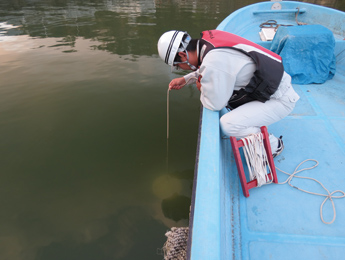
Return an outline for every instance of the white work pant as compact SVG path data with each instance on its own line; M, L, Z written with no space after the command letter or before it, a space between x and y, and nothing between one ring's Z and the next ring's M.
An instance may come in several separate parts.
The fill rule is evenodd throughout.
M226 137L233 136L237 138L243 138L251 134L254 134L260 132L260 126L268 126L288 116L295 106L295 104L299 98L298 95L291 86L281 98L277 99L272 98L264 103L258 101L254 101L244 104L229 112L223 115L220 120L221 129ZM273 154L275 152L278 146L278 138L271 134L269 135L272 152Z

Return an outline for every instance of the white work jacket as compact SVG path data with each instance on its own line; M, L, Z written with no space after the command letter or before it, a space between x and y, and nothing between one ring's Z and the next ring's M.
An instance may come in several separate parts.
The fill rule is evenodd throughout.
M184 77L186 82L191 78L196 77L197 79L200 74L202 77L200 82L201 84L201 94L200 99L204 107L214 111L218 111L225 107L233 93L234 90L238 90L245 87L249 82L253 75L256 69L256 65L252 59L246 55L236 50L223 48L225 49L215 49L210 51L204 58L200 67L197 71L188 74ZM291 78L285 71L280 84L276 92L270 97L279 99L291 86ZM190 79L189 83L195 83L197 80Z

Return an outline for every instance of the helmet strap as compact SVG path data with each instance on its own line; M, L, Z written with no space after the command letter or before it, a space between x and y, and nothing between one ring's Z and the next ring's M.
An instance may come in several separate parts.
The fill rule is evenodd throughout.
M189 62L189 57L188 52L186 49L185 51L187 58L187 60L183 62L177 62L174 64L186 64L194 71L198 70L197 69L197 67L193 65Z
M185 53L186 51L187 59L185 63L194 71L198 69L194 66L195 65L190 64L189 59L188 51L186 49Z

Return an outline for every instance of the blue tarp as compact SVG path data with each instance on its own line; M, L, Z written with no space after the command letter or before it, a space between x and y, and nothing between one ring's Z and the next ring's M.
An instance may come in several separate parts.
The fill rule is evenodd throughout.
M283 26L279 27L272 42L271 50L282 57L285 70L292 78L292 83L299 84L323 83L327 80L333 78L335 71L335 57L334 53L335 41L333 34L330 30L323 26L319 25L303 25L301 26Z

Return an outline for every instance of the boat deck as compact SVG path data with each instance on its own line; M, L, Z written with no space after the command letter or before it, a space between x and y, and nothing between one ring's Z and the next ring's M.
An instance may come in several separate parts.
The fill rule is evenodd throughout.
M327 225L322 222L320 216L320 207L325 197L308 194L293 188L287 184L273 184L251 189L249 199L243 196L229 140L222 140L221 147L224 155L230 155L224 160L226 172L224 176L224 195L228 198L223 210L229 215L228 231L232 233L226 234L230 245L227 253L236 256L232 259L343 259L345 252L345 199L334 199L336 218L333 224ZM320 163L316 168L302 172L296 175L314 178L319 181L331 192L338 190L345 190L345 95L343 87L340 83L345 81L345 75L339 71L333 79L321 85L294 85L295 89L301 97L292 114L283 120L269 127L269 131L277 136L283 135L285 148L282 154L275 158L275 166L280 169L289 173L293 173L298 164L307 159L315 159ZM294 186L316 193L327 194L321 185L311 180L294 178L291 182ZM325 203L323 210L323 217L326 222L330 222L334 215L331 201ZM283 182L290 176L277 171L279 182ZM315 165L314 161L307 161L300 169ZM341 196L341 192L333 195Z
M336 218L333 224L323 224L320 215L320 207L325 197L305 193L286 184L271 184L258 188L250 189L250 197L245 198L242 191L229 139L220 139L219 118L223 114L204 109L202 111L198 160L194 185L193 208L190 229L190 260L208 259L241 259L245 260L288 259L344 259L345 251L345 198L333 199L336 212ZM319 181L331 192L338 190L345 191L345 50L344 36L336 35L336 48L337 70L334 78L322 84L293 85L300 98L293 112L286 118L268 127L268 131L278 136L283 135L285 148L282 154L275 158L275 167L291 174L302 161L313 158L319 163L316 168L299 173L298 175L314 178ZM230 26L236 27L235 33L269 48L269 43L259 42L258 23L251 28L248 24L241 29L241 20L250 20L243 12L238 15L238 23L234 24L225 20L225 25L220 25L221 29L232 32ZM309 179L294 178L291 182L294 186L316 193L327 194L321 185ZM328 199L323 208L323 217L326 222L332 221L334 214L331 202ZM277 170L278 182L284 182L289 176ZM308 161L300 167L307 168L316 164L312 161ZM277 22L285 22L284 17ZM333 196L342 196L339 192Z
M291 259L345 259L345 198L334 198L335 216L330 199L324 204L323 211L324 222L331 222L334 216L336 220L331 224L323 223L320 216L320 207L326 197L305 193L286 184L271 184L249 190L250 195L247 199L243 194L231 146L229 139L220 139L219 118L226 111L214 112L204 108L201 115L200 139L199 143L191 214L188 259L194 260L227 259L257 260L276 259L280 260ZM234 12L221 23L217 29L231 32L258 43L269 49L271 42L261 42L259 36L260 24L270 19L276 20L278 24L290 24L295 22L296 7L300 7L301 12L298 16L298 21L310 24L322 24L332 29L336 41L335 52L337 64L335 77L322 84L293 85L300 98L293 112L286 118L268 127L268 131L278 136L283 135L285 149L274 161L276 167L291 174L301 162L310 158L320 163L313 169L302 172L296 175L317 179L331 193L337 190L345 191L345 34L345 16L342 12L300 2L282 1L282 10L271 10L272 2L257 3ZM320 184L309 179L294 178L290 183L296 187L315 193L328 195ZM289 176L277 170L278 182L284 182ZM315 166L315 161L307 161L300 169ZM334 196L343 196L338 191Z
M192 229L192 259L280 259L342 259L345 254L345 199L333 199L336 212L336 218L333 224L323 224L320 215L320 207L325 197L305 193L285 184L271 184L249 190L250 196L245 198L242 191L229 139L219 139L219 113L203 109L202 116L203 123L201 132L214 133L200 141L199 169L195 183L196 189L201 190L194 199L194 207ZM291 174L300 163L307 159L317 160L319 164L316 168L299 173L298 175L314 178L319 181L331 192L338 190L345 191L345 93L344 89L345 75L345 51L337 55L338 64L337 72L333 79L323 84L293 85L300 97L293 112L286 118L268 127L268 130L277 136L283 135L285 148L282 154L275 158L275 167ZM321 185L311 180L294 178L291 182L294 186L316 193L327 194ZM328 199L323 208L323 217L326 222L332 221L334 215L331 203ZM289 176L277 170L278 182L284 182ZM316 162L308 161L299 169L313 166ZM225 158L210 157L210 154L219 154ZM340 196L341 192L333 195ZM203 234L208 234L207 239ZM208 248L213 248L211 253Z

